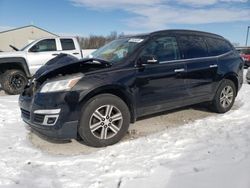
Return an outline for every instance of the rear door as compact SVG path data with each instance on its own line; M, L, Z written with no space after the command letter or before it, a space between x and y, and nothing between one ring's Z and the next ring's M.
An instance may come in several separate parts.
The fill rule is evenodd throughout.
M189 98L188 102L190 103L203 101L211 98L211 94L213 93L213 84L216 78L218 68L217 61L217 56L209 56L208 49L204 38L200 36L192 35L183 35L178 37L178 41L181 45L182 50L183 54L182 55L185 62L187 66L187 73L185 78L188 85L188 94Z
M182 101L187 95L186 85L184 79L185 72L186 68L186 64L180 58L180 53L175 36L160 36L152 39L145 47L142 51L139 57L145 56L146 55L153 56L157 59L159 63L155 64L148 64L141 67L138 70L136 78L137 96L136 103L137 101L137 112L139 116L153 113L172 108L175 108L183 105Z
M62 49L61 53L64 53L72 55L79 59L81 58L81 51L77 45L76 47L77 42L75 39L75 41L71 38L61 38L60 41L61 47L61 51Z

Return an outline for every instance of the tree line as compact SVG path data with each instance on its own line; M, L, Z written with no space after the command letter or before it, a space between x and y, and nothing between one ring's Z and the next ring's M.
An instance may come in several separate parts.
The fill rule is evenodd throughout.
M105 36L99 35L91 35L87 37L77 37L81 48L84 49L97 49L101 47L111 41L121 37L124 36L124 33L122 33L118 34L116 31L112 31L109 35ZM233 42L235 43L231 43L236 47L241 46L239 45L241 44Z
M114 31L109 34L110 35L105 36L99 35L91 35L87 37L78 37L78 40L81 48L84 49L97 49L111 41L121 37L124 36L124 33L120 33L119 35L116 31Z

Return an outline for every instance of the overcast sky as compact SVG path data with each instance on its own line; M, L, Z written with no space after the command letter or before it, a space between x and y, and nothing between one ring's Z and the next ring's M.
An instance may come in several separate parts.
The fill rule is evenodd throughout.
M245 44L247 26L250 26L250 0L0 0L0 30L4 30L8 29L32 24L58 34L69 35L77 35L86 36L90 34L103 35L107 35L112 31L123 32L126 34L147 32L164 29L193 29L211 32L219 34L227 38L232 42L238 42L242 45Z

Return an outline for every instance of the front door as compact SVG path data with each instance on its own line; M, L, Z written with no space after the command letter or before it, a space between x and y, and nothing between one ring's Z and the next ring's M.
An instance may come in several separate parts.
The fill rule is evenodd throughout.
M45 39L40 41L34 45L28 50L27 57L31 74L34 74L36 71L38 69L43 65L53 58L57 56L59 54L57 50L57 47L55 39Z
M136 80L137 92L137 112L138 116L150 114L177 107L182 106L183 100L187 95L187 91L185 81L184 79L186 70L186 65L184 61L180 60L180 54L178 46L175 37L171 36L161 36L153 39L146 45L139 57L145 56L145 55L154 57L158 60L158 64L148 64L143 66L138 69Z

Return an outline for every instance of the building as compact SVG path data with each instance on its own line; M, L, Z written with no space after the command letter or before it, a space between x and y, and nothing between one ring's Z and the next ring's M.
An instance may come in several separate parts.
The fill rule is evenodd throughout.
M27 26L26 26L9 30L0 32L0 51L13 51L13 49L8 45L12 45L19 49L23 48L25 46L31 42L40 38L45 37L55 37L59 36L55 34L33 25L29 25Z

